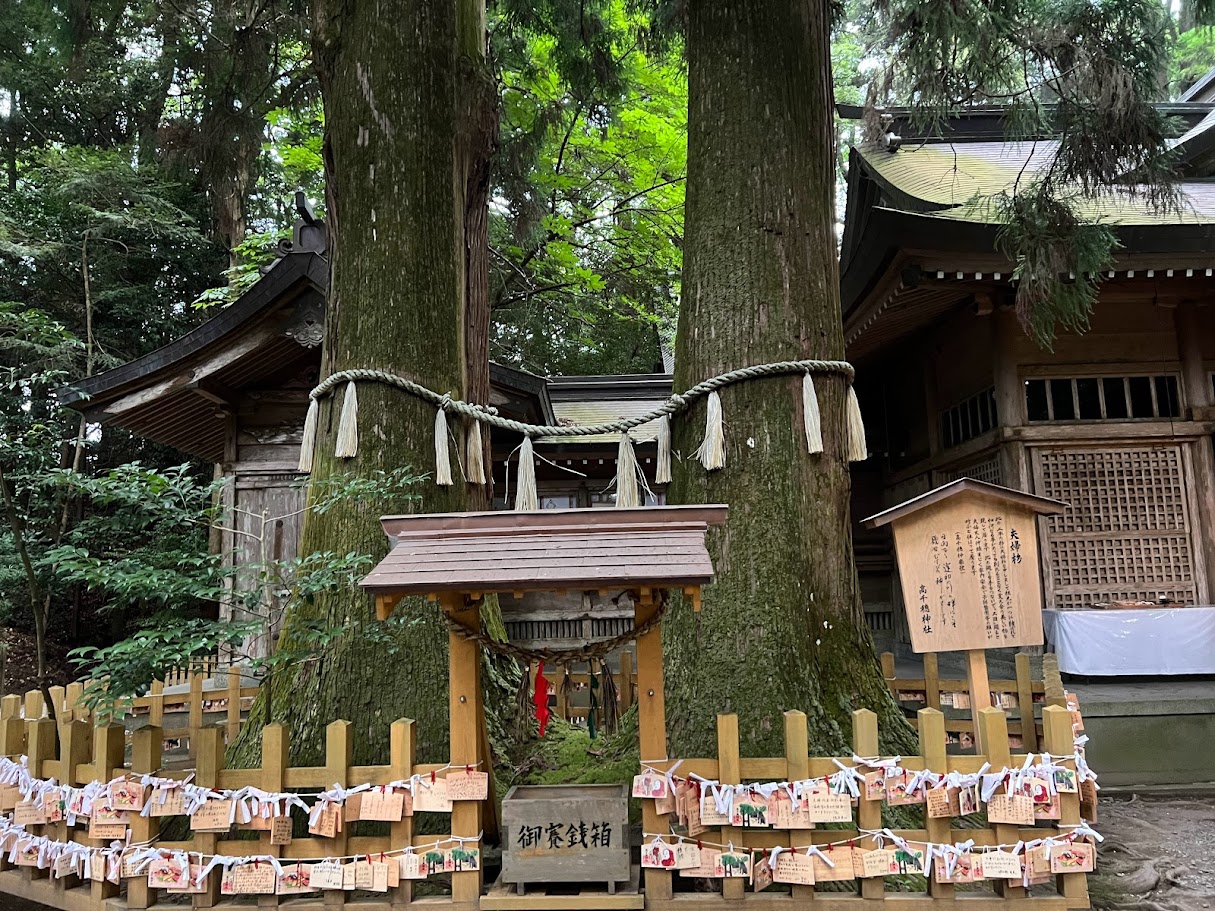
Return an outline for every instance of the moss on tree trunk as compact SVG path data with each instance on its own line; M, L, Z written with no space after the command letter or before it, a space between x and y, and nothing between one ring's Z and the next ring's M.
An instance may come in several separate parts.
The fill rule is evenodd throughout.
M322 375L355 367L385 368L457 398L484 398L489 386L485 339L466 337L465 326L486 334L484 283L468 260L469 245L485 244L477 206L484 207L484 93L468 89L483 82L484 0L313 0L314 52L325 102L325 160L331 269ZM355 763L374 762L386 756L389 725L400 716L416 719L419 761L446 761L448 754L447 701L447 631L434 605L410 598L398 608L417 619L391 644L363 634L375 617L367 595L353 588L329 593L297 609L285 624L282 647L288 647L302 620L319 620L347 628L342 638L301 665L276 672L272 679L273 718L291 727L293 765L323 763L324 727L337 717L353 721ZM353 460L332 457L343 391L322 401L313 481L346 474L364 476L405 466L434 474L434 409L380 384L359 385L359 451ZM305 517L301 552L367 553L379 559L388 549L378 518L386 513L458 511L483 502L484 492L471 492L457 474L456 485L440 489L428 480L416 486L417 500L371 498ZM230 757L237 765L256 760L258 726L250 725ZM463 428L453 420L453 449L462 450ZM265 692L253 717L265 718Z
M829 756L850 744L850 711L865 706L878 711L885 743L899 750L910 745L910 732L887 692L864 620L851 545L848 465L845 459L844 381L834 376L817 379L826 453L808 456L803 435L799 376L737 384L724 391L726 467L710 474L689 458L704 434L704 404L676 424L675 447L686 459L677 465L669 499L676 503L727 503L731 509L726 527L709 533L717 581L705 590L702 615L683 609L669 612L664 637L673 755L714 755L716 713L737 712L744 755L783 755L782 710L801 709L809 716L811 752ZM728 370L779 359L844 358L834 218L834 142L828 0L705 0L688 6L689 142L683 293L676 349L676 389Z

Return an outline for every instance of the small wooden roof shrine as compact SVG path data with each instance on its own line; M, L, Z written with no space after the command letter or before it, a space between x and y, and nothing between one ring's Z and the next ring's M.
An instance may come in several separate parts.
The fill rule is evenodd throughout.
M394 547L360 585L377 595L383 617L392 611L388 599L413 594L462 593L476 596L488 592L645 589L696 589L712 580L713 569L703 540L707 527L724 523L726 506L672 506L647 508L567 509L532 512L509 511L385 517L381 522Z
M449 627L449 710L451 766L475 766L489 759L480 674L480 606L486 593L534 591L628 591L634 597L640 749L643 757L666 757L666 736L661 621L671 591L682 591L698 607L700 586L711 581L713 570L704 539L709 527L725 524L726 505L635 508L549 510L536 512L507 511L386 517L381 522L393 545L392 550L360 584L376 596L377 615L382 619L390 615L402 597L419 594L440 602ZM459 800L453 810L451 836L475 838L482 830L482 804ZM480 871L452 874L453 902L475 902L480 896ZM644 831L660 831L654 801L644 801Z

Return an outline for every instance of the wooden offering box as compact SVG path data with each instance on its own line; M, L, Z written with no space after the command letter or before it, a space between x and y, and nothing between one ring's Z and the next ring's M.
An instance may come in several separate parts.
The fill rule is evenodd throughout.
M516 786L509 791L502 803L503 850L501 882L515 884L520 895L528 883L561 883L606 882L610 893L614 893L616 884L627 884L630 878L630 849L628 833L628 786L623 783L581 785Z

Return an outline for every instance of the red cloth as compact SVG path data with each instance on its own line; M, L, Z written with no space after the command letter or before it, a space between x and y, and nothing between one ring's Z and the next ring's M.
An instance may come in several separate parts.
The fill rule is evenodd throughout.
M540 662L536 673L533 701L535 708L535 716L539 724L539 736L543 739L551 714L548 705L549 690L547 681L544 675L544 663Z

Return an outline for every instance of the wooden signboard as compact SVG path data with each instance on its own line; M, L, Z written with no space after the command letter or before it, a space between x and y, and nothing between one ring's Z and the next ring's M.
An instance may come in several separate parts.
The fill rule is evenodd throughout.
M970 479L961 479L865 520L867 528L891 524L913 652L920 653L1038 645L1043 644L1042 599L1036 515L1062 512L1065 504Z
M981 751L979 713L991 705L985 649L1043 644L1042 607L1037 516L1064 512L1066 504L964 477L864 520L869 529L891 524L913 652L966 651L967 673L977 746Z

